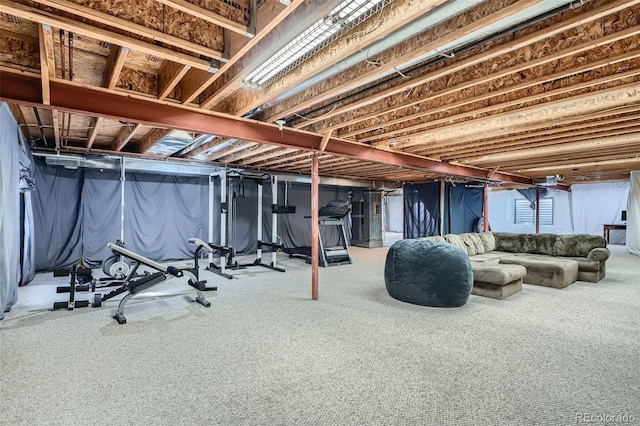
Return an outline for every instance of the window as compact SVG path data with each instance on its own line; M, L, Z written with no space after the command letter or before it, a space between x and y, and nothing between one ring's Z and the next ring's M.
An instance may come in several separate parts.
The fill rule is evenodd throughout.
M515 199L515 224L535 224L535 209L531 209L531 202L524 199ZM540 225L553 225L553 198L542 198L540 201Z

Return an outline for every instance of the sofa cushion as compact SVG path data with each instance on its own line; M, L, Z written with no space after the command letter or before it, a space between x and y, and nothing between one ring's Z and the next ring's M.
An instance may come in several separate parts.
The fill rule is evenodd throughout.
M462 240L466 246L466 251L469 256L474 256L477 254L477 250L476 245L474 242L470 233L460 234L461 241Z
M606 248L606 242L603 236L584 234L570 234L566 235L558 235L555 248L555 256L565 256L586 257L593 248Z
M605 248L597 247L598 248L594 248L588 253L587 258L598 262L603 262L607 260L610 256L610 252L609 249Z
M493 252L488 252L474 256L469 259L473 262L499 263L499 260L505 257L513 256L513 253L510 253L498 251L491 251Z
M563 258L575 260L578 264L579 271L587 271L591 272L598 271L600 266L600 262L586 258L582 257L565 257Z
M524 266L528 270L523 282L529 284L539 285L557 288L563 288L575 282L578 276L578 263L574 260L566 258L526 254L517 254L501 259L499 263L508 264L516 264Z
M496 249L496 242L494 234L491 232L482 232L484 233L479 233L477 234L483 244L485 253L493 251Z
M454 234L446 234L444 237L446 241L447 242L459 248L468 254L467 250L467 246L464 242L460 235Z
M525 277L527 272L526 268L520 265L510 264L497 264L477 263L471 262L474 280L475 281L499 285L505 285L517 280Z
M556 243L558 236L554 234L524 234L497 232L494 235L496 239L496 250L517 253L526 253L548 255L552 256L556 254Z
M446 240L441 236L430 236L426 237L418 238L419 240L421 239L425 239L435 241L446 242Z
M475 246L477 255L478 254L482 254L486 252L485 251L484 245L482 241L477 233L472 233L468 234L470 239L472 240Z

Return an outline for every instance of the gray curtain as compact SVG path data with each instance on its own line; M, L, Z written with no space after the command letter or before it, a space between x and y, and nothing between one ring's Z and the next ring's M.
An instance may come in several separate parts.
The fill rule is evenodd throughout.
M37 188L34 192L34 216L36 240L36 269L41 272L70 267L81 259L87 266L98 266L110 253L106 246L120 238L120 174L117 170L73 169L47 165L43 158L38 158L35 173ZM161 262L191 258L194 249L187 239L194 237L209 241L208 225L209 205L213 208L213 243L220 243L220 180L215 177L213 199L209 200L208 177L176 176L127 171L125 180L124 239L127 248L146 257ZM227 243L239 253L253 253L257 248L258 183L250 179L229 178L229 204L233 203L234 213ZM278 204L284 205L285 185L288 185L288 204L297 206L296 214L282 214L278 216L278 239L286 247L310 247L310 185L280 182L278 189ZM271 208L273 203L270 180L262 180L263 196L262 219L263 223L262 240L271 242L272 217ZM349 187L321 186L319 193L320 207L334 200L349 200ZM339 236L337 227L325 227L320 230L326 246L339 244ZM349 217L345 217L344 222L348 241L351 233Z
M120 239L121 213L120 171L89 169L71 169L47 165L43 158L36 161L35 176L37 188L34 192L34 215L36 242L35 256L37 271L48 271L61 268L67 268L81 260L85 265L95 267L111 254L107 247L108 243ZM208 197L207 178L201 177L173 176L136 172L126 174L125 186L124 233L125 244L130 250L157 261L169 261L190 258L193 254L193 249L188 241L192 236L207 239Z
M20 265L21 251L21 221L20 208L21 204L20 183L21 139L18 126L5 103L0 103L0 319L4 319L4 313L9 310L17 301L17 289L20 281L21 269Z
M311 188L309 184L297 183L283 183L279 193L279 199L278 204L284 205L284 185L288 184L288 204L296 207L296 214L284 214L279 216L279 233L283 246L288 248L311 247ZM320 185L319 190L319 207L325 206L332 200L349 201L350 188L344 187ZM320 227L320 235L325 246L329 247L339 245L339 230L334 226ZM347 237L347 244L351 239L351 215L347 215L343 220L343 224Z

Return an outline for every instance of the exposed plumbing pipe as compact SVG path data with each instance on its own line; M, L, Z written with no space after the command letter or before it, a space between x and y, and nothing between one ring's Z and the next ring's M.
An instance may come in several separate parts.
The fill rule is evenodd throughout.
M445 61L452 57L457 56L495 40L530 26L536 23L588 3L591 0L580 0L570 2L535 16L515 25L488 36L455 50L450 51L450 53L439 52L438 55L445 55L416 66L413 68L402 72L403 75L395 74L375 84L365 88L307 112L305 115L309 115L317 113L324 110L332 108L345 101L369 92L382 86L404 78L429 67L432 67ZM287 123L293 123L302 119L294 115L294 117L287 117Z

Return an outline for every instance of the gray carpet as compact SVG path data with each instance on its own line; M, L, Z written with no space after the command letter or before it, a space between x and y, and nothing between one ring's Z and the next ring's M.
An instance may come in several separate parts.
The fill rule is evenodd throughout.
M127 325L119 325L109 316L118 302L108 302L106 307L51 312L46 309L65 295L55 295L55 286L67 281L43 274L32 285L20 289L18 305L0 323L0 425L567 425L628 415L640 423L640 259L613 245L613 256L607 264L607 277L598 284L578 282L563 290L525 285L522 292L502 301L472 296L465 307L448 309L422 307L396 301L387 295L382 277L387 249L353 249L354 264L320 269L320 301L310 301L310 267L301 260L281 257L286 273L257 268L233 272L238 279L228 280L203 272L220 290L210 295L211 309L192 303L194 292L181 281L168 281L150 295L127 306Z

